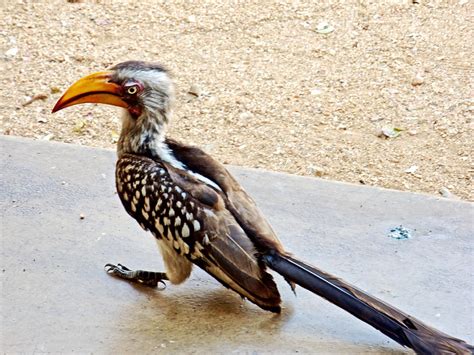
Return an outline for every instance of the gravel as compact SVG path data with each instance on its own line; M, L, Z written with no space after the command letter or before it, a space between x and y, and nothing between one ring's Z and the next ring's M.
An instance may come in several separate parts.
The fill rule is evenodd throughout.
M463 199L474 200L472 185L473 162L472 115L474 108L472 72L474 3L466 1L387 1L305 2L301 1L283 2L250 0L242 3L170 1L108 2L2 2L0 12L3 22L0 32L0 63L2 67L0 103L1 133L110 148L114 147L119 129L119 113L116 108L85 105L50 114L53 105L67 87L82 76L125 60L136 59L162 62L173 72L177 87L177 105L170 136L202 147L222 162L337 180L440 195L442 186ZM395 137L379 137L378 133L386 127L401 129ZM416 174L404 172L410 166L417 166Z

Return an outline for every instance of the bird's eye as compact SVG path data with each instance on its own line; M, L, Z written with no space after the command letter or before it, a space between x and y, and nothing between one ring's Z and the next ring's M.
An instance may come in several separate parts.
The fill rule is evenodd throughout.
M130 95L135 95L138 91L138 90L137 86L131 86L127 88L127 93Z

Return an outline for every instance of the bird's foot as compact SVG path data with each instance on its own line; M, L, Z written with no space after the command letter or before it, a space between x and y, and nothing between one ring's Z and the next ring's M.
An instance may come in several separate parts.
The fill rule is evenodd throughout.
M162 272L156 272L141 270L131 270L125 266L121 264L116 265L108 263L104 267L107 273L129 281L139 283L148 286L153 287L157 287L159 283L160 285L159 289L162 290L166 288L164 280L168 280L166 273Z

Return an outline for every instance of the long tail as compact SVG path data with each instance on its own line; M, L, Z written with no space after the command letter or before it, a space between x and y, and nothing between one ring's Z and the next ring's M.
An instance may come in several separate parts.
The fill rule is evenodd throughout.
M461 340L443 333L431 327L378 299L373 297L340 279L293 257L286 256L273 252L263 256L264 261L269 267L283 276L289 281L297 284L322 297L345 310L361 320L369 324L401 345L412 348L417 354L474 354L474 347Z

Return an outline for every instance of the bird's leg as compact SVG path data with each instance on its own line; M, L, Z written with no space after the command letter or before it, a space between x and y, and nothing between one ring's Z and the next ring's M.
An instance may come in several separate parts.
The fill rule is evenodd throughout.
M105 267L106 272L113 275L129 281L136 282L148 286L153 287L157 287L159 282L163 285L162 290L166 287L164 280L168 280L166 273L162 272L156 272L141 270L131 270L120 263L116 265L108 263Z

